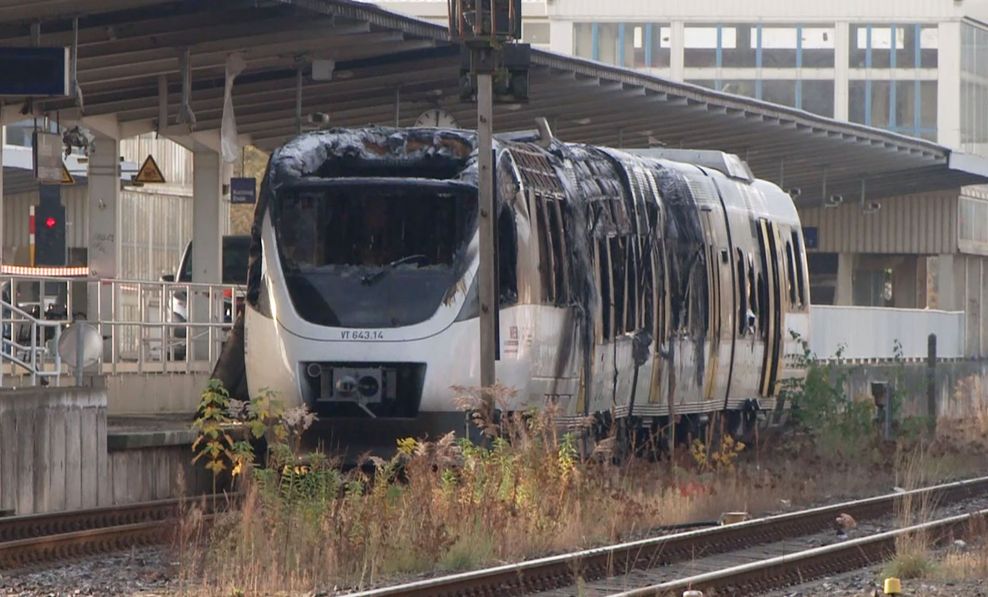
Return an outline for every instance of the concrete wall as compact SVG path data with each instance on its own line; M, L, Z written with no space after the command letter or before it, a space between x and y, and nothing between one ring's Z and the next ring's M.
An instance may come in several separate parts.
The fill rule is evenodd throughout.
M988 361L955 361L938 363L935 376L937 408L938 417L946 420L988 416ZM874 381L884 381L896 384L898 395L902 397L902 413L907 416L927 416L926 380L926 365L921 363L901 365L848 365L835 367L835 372L841 372L847 375L847 395L853 399L871 401L870 383Z
M108 431L107 416L109 391L96 382L96 387L32 388L0 391L0 511L19 515L123 504L211 491L211 477L201 466L192 464L189 434L157 434L144 432ZM121 379L141 379L137 376L123 376L110 382L110 387L131 386L117 383Z
M108 410L110 415L192 414L196 411L200 396L210 377L207 373L158 373L138 374L134 373L107 377Z
M97 388L33 388L16 390L6 390L0 393L0 509L22 514L109 505L111 501L107 483L106 420L107 398L105 390Z
M125 504L208 492L212 490L211 475L201 466L192 464L193 454L188 443L182 445L160 446L137 449L111 450L108 454L107 486L112 504Z

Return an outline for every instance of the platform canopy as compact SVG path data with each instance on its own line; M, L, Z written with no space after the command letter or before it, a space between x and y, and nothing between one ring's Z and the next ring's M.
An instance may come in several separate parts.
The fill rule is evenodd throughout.
M189 48L192 68L191 102L196 134L219 130L222 114L225 61L231 52L242 51L247 63L233 90L238 130L245 141L270 150L296 133L296 79L299 66L303 70L302 114L328 113L331 126L410 125L430 107L451 111L462 127L475 126L474 107L458 100L459 51L450 44L446 28L352 0L219 0L210 2L145 0L52 0L30 3L19 0L0 0L0 45L70 46L73 39L73 17L78 17L78 80L82 90L82 109L74 97L9 101L4 111L5 122L47 112L64 120L80 118L93 129L107 128L122 137L154 130L180 140L191 132L178 118L182 95L180 55ZM497 106L494 125L498 131L532 129L534 117L545 116L559 139L621 147L660 146L725 150L746 158L755 173L788 189L801 188L800 203L811 204L834 192L856 201L863 188L870 199L988 182L988 161L926 141L625 69L543 51L533 51L530 102ZM335 60L331 80L313 81L308 66L312 59Z

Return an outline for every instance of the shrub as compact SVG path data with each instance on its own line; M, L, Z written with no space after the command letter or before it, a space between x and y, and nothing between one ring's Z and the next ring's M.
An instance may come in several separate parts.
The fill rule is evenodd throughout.
M596 458L583 459L578 448L578 429L566 433L555 424L552 411L507 414L495 421L490 413L478 408L472 418L484 437L477 442L449 434L431 441L402 437L389 459L367 455L359 467L348 469L319 454L301 454L296 439L312 417L283 407L267 393L245 405L235 404L224 414L211 411L200 427L208 439L213 425L243 424L253 437L268 438L267 463L257 466L244 449L219 449L216 457L230 469L241 462L240 486L245 493L241 509L215 520L206 549L185 548L185 564L208 594L238 590L251 594L335 587L362 588L383 578L431 569L459 570L563 549L567 550L615 541L641 530L703 516L714 517L725 509L748 509L754 488L733 471L733 460L743 447L724 444L710 466L727 474L698 478L679 469L668 479L664 468L636 460L618 468ZM459 402L466 407L480 407L480 391L459 388ZM494 388L495 397L502 402L510 398L510 389Z

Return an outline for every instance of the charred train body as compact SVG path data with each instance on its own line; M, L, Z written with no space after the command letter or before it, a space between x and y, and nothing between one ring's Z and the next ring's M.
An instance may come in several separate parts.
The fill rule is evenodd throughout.
M743 162L721 152L654 151L646 155L516 136L496 142L497 273L500 299L497 381L518 391L502 408L521 411L553 404L562 423L582 421L589 415L653 425L684 415L773 408L780 380L801 373L787 365L799 348L790 332L807 335L809 306L807 271L799 219L790 197L773 184L753 178ZM318 132L298 137L272 154L256 211L243 338L247 391L273 390L289 403L306 403L347 445L383 436L435 434L464 426L450 386L479 384L477 153L473 133L447 129L375 129ZM220 363L221 376L239 368Z

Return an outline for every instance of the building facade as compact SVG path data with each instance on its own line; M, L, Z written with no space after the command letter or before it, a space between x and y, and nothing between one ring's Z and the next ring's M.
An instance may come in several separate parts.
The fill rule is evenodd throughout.
M139 280L157 280L161 274L173 272L192 233L192 154L177 144L150 134L120 141L121 162L124 178L135 173L135 168L149 156L153 155L167 182L163 184L136 186L122 181L119 197L122 221L128 224L121 227L121 261L119 278ZM3 263L14 265L29 265L29 211L31 206L37 204L39 192L36 184L23 185L13 188L8 179L3 205ZM74 184L60 186L61 200L66 209L65 225L68 265L85 265L88 261L87 248L89 244L87 221L89 208L87 182L84 167ZM34 125L30 120L4 127L7 153L22 148L29 151Z
M988 156L988 0L830 0L823 2L780 0L729 1L723 0L547 0L523 4L527 21L548 32L537 43L553 51L643 71L660 76L934 141L960 151ZM988 318L981 317L981 303L988 291L988 193L977 187L952 192L882 199L879 210L870 205L863 180L861 197L832 197L821 189L803 189L797 202L805 228L813 229L810 265L814 304L959 310L965 312L968 354L988 354ZM439 22L446 21L446 1L378 2L385 7Z

